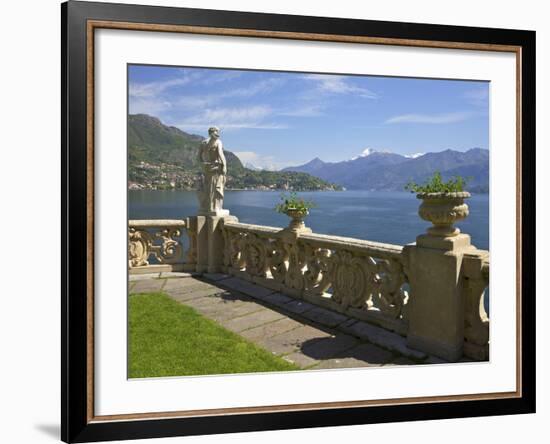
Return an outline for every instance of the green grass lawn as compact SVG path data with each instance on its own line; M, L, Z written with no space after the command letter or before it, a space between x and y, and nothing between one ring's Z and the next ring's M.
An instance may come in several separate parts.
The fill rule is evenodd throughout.
M179 303L162 293L130 294L129 301L129 378L172 376L199 375L256 372L298 370L298 367L253 344L233 333L226 330L215 322L200 315L193 309Z

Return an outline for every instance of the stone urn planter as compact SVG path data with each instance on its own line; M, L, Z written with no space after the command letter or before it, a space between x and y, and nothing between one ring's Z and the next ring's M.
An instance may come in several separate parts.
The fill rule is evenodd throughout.
M463 191L459 192L418 193L417 198L423 200L419 208L418 213L421 218L432 223L434 225L427 229L428 234L439 237L452 237L459 234L460 230L452 225L456 222L465 219L469 214L469 210L468 205L463 201L471 196L469 192Z
M287 216L291 218L290 225L289 223L288 229L294 232L302 231L306 228L304 220L310 212L308 210L296 209L288 209L284 211Z

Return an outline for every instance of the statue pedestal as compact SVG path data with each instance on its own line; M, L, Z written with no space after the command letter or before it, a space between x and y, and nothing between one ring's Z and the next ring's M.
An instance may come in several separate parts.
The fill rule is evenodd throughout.
M221 230L221 221L237 221L238 219L234 216L230 215L228 210L220 210L217 212L211 212L207 215L199 215L194 217L197 232L196 237L197 238L196 245L197 250L196 255L196 271L200 273L208 272L209 273L216 273L221 272L223 264L224 240L223 234Z
M219 273L222 271L224 256L224 238L221 227L222 226L221 221L233 221L237 222L239 220L234 216L229 215L229 210L221 210L223 211L227 211L226 215L222 216L206 216L207 223L208 241L208 258L207 273Z
M225 209L222 209L213 211L203 210L199 210L197 214L200 216L204 216L219 217L229 216L230 214L229 210Z

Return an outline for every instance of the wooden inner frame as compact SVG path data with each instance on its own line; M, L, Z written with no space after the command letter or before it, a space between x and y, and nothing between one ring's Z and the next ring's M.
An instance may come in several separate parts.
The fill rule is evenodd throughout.
M522 81L522 46L476 43L388 38L259 30L125 22L117 21L87 20L87 142L86 153L87 161L87 302L87 423L116 421L209 416L225 416L229 415L331 409L448 402L506 399L522 397L522 241ZM348 401L213 409L107 415L95 416L94 411L94 215L94 31L100 28L139 31L183 33L209 35L335 42L401 46L413 47L454 49L514 53L516 57L516 274L516 391L498 393L400 398L379 400Z

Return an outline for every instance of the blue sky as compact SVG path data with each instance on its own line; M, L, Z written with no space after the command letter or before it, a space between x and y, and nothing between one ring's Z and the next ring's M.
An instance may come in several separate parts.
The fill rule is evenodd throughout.
M206 136L208 127L219 126L224 147L238 155L243 162L267 169L276 169L304 163L316 157L332 162L350 159L359 155L367 149L393 152L406 155L452 149L464 151L474 147L489 148L489 86L488 82L299 73L129 65L129 110L131 114L144 113L157 117L164 123L190 133Z

